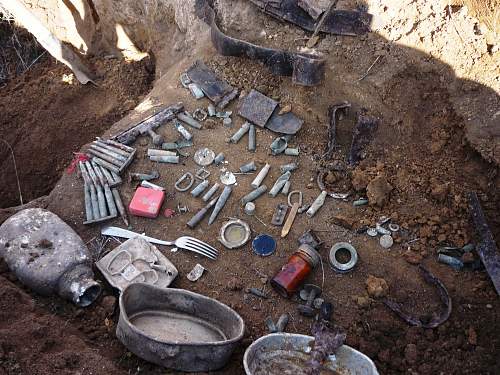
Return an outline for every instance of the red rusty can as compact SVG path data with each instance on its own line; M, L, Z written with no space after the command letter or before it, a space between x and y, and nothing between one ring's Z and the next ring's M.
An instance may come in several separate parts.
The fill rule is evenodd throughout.
M296 252L289 258L287 263L282 268L273 278L271 281L271 286L281 295L287 298L291 297L297 290L311 272L320 262L320 255L313 247L303 243Z

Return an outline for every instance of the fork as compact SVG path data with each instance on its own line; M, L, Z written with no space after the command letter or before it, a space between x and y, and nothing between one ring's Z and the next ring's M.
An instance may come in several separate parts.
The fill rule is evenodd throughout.
M218 250L206 243L193 237L183 236L178 238L174 241L164 241L121 228L110 226L109 227L105 227L101 230L101 234L107 236L117 237L130 239L138 236L151 243L168 246L174 246L178 248L194 252L207 257L215 261L218 255Z

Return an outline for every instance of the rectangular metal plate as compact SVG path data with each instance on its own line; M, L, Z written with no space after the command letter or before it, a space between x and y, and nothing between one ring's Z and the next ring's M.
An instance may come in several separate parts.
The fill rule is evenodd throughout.
M273 216L271 222L271 224L277 226L281 226L283 223L285 219L286 215L288 211L288 205L281 203L279 203L276 208Z
M239 109L238 114L252 123L261 127L264 127L273 113L278 104L278 102L255 90L251 90L249 94L248 94L241 100Z
M229 83L217 77L213 71L209 68L200 60L197 60L187 71L188 78L199 87L210 100L217 104L229 93L231 93L234 89Z

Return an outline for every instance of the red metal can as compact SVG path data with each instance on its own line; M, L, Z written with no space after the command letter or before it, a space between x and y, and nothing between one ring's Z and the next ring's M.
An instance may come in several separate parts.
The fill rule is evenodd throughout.
M311 272L320 262L320 255L313 247L303 243L296 252L289 258L287 263L282 268L273 278L271 281L271 286L281 295L287 298L291 297L299 288L299 287Z

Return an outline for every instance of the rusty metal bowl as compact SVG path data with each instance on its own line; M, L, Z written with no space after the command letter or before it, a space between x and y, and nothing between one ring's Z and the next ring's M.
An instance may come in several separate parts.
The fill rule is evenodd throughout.
M214 299L182 289L162 288L143 283L135 283L127 287L120 296L120 314L116 333L119 340L133 353L147 361L172 369L189 372L202 372L215 370L225 366L236 346L243 336L245 327L243 319L232 309Z

